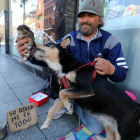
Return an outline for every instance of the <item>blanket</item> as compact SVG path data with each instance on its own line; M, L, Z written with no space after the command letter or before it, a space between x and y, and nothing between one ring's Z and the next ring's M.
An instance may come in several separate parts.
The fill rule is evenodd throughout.
M58 140L97 140L95 138L95 134L90 131L86 126L82 125L79 127L79 128L74 131L71 132L67 135L61 138L57 139ZM106 133L104 130L101 134L101 136L106 137Z

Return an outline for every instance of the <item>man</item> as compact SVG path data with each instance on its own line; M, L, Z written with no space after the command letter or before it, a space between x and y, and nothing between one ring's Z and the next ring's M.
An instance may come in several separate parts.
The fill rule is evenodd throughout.
M91 62L95 60L96 62L95 67L98 74L103 75L107 80L107 77L114 82L122 82L126 77L126 76L128 69L121 49L121 45L119 41L112 35L109 33L105 31L100 29L104 25L103 20L104 14L104 10L103 1L101 0L83 0L80 4L79 11L77 15L78 19L78 22L79 30L72 32L65 37L61 40L58 42L60 42L65 38L69 36L71 37L71 42L69 46L67 48L66 52L72 55L80 60L85 62L87 63ZM81 120L89 129L91 131L97 134L100 134L104 129L102 123L95 118L85 110L81 109L80 107L76 105L75 108L76 112L81 119ZM22 44L29 41L29 39L24 39L19 41L17 48L20 55L23 56L26 52L27 54L26 46L22 46ZM36 62L32 60L33 63L37 63Z

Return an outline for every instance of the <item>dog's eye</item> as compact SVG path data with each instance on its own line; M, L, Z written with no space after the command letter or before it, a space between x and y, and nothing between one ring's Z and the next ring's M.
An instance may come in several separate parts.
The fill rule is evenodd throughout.
M50 43L46 43L45 46L50 47Z
M52 44L50 43L46 43L48 44L45 44L45 46L52 48L56 47Z
M54 48L54 46L52 45L49 46L52 48Z

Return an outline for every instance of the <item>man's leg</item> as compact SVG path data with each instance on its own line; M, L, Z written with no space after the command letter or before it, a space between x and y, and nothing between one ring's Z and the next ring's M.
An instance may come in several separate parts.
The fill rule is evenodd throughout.
M94 118L92 114L87 111L83 109L79 106L76 104L75 105L75 110L76 114L80 117L82 123L92 132L96 134L102 134L100 133L104 131L104 127L101 121L98 121L95 117Z

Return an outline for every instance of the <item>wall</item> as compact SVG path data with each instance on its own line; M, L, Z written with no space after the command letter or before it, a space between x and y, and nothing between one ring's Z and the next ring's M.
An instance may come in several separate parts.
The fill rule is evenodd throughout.
M137 102L140 102L140 72L139 74L140 66L140 54L139 56L140 48L140 1L138 0L122 0L124 1L113 0L112 3L109 3L109 0L105 0L105 7L104 11L105 15L105 25L103 29L111 33L115 36L117 37L117 38L121 43L124 56L129 69L126 79L121 83L114 83L115 85L124 90L130 91L132 93L136 95L137 98L138 96Z
M0 13L4 10L8 10L8 0L0 0Z
M8 0L0 0L0 37L2 37L1 43L2 41L4 44L5 38L5 29L4 16L5 16L3 12L4 10L8 10Z

